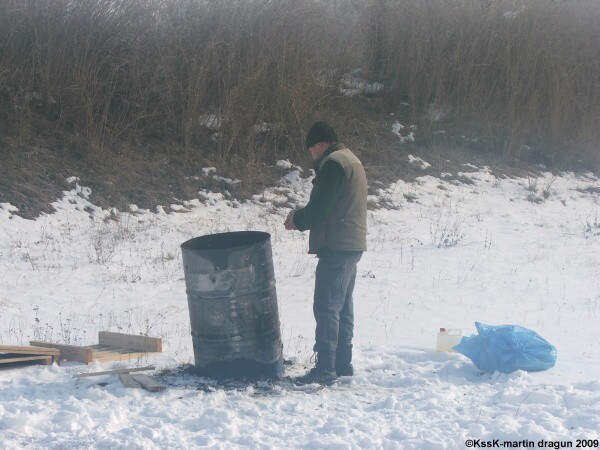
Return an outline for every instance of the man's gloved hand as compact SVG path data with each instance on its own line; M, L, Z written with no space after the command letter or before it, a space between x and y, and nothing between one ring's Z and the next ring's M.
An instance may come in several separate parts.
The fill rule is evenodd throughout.
M294 218L295 210L291 210L288 215L284 223L284 226L286 230L297 230L297 229L294 223Z

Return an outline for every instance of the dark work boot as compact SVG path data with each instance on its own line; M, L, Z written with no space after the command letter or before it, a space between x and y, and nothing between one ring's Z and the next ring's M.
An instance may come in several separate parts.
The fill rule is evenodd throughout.
M352 363L347 365L339 368L336 368L336 372L337 376L352 376L354 375L354 371Z
M319 353L316 356L316 366L313 368L306 374L295 379L295 383L301 385L315 383L326 385L332 384L337 378L335 370L332 363L333 358L325 358L323 357L319 358Z
M316 383L324 385L329 385L333 383L337 378L336 373L315 367L311 369L308 373L302 376L295 379L294 382L299 385L309 384Z
M354 371L353 367L351 363L352 359L352 345L347 346L338 347L336 354L336 358L335 369L337 376L354 376Z

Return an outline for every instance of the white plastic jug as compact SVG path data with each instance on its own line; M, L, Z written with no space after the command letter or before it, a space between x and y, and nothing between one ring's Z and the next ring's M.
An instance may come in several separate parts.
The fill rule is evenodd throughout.
M452 329L440 328L437 337L437 343L436 352L450 352L455 351L451 348L458 344L459 344L462 338L462 329Z

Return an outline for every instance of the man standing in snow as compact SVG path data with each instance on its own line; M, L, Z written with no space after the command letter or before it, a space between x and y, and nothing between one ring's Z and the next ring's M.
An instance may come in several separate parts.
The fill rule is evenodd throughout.
M306 146L312 157L315 176L309 202L304 208L290 211L285 223L286 230L310 230L309 243L309 253L316 254L319 260L317 265L313 308L316 324L314 351L317 353L316 366L297 380L301 383L331 383L339 376L353 376L352 355L352 343L354 323L352 296L356 277L356 266L366 248L367 194L367 180L363 166L359 159L341 143L333 128L324 122L316 122L309 131L306 140Z

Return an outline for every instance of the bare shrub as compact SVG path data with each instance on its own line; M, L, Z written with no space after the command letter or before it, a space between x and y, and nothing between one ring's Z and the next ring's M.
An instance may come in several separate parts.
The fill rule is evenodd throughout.
M465 227L465 218L450 204L446 205L441 205L436 211L434 216L430 222L430 234L432 242L437 248L446 248L456 246L465 238L467 233Z
M127 220L123 221L120 217L114 217L116 218L103 221L99 221L95 223L90 233L90 242L87 250L89 261L93 263L101 264L105 264L111 261L119 252L124 243L133 239L136 231Z
M524 143L535 147L539 157L551 159L572 159L573 152L598 154L598 127L600 120L600 85L596 82L600 68L600 29L594 25L600 18L600 4L593 0L574 2L550 2L543 0L503 0L488 2L461 0L449 2L444 0L411 1L389 0L371 0L370 5L370 21L365 25L371 32L372 41L370 51L373 71L379 73L390 91L392 102L409 101L414 122L420 121L422 131L432 130L437 125L423 116L431 104L449 105L446 127L453 127L457 135L470 130L485 138L482 145L506 157L518 154Z
M279 149L280 144L301 143L299 132L323 109L328 96L314 84L314 78L322 67L343 68L348 62L348 50L354 51L342 26L331 27L332 9L329 3L304 0L255 0L244 2L133 0L125 2L94 0L83 2L52 0L45 2L8 0L3 2L0 25L0 92L5 100L15 127L30 124L32 114L38 113L50 120L84 134L89 152L99 157L118 140L124 138L137 139L146 135L162 138L174 136L181 140L188 159L196 158L211 134L201 119L204 114L216 114L224 118L216 144L220 159L239 153L259 159L258 149ZM257 124L270 124L262 131L257 131Z
M345 121L334 117L342 96L315 82L326 71L340 78L350 67L370 68L373 78L384 81L392 105L407 99L415 122L424 134L436 128L436 120L448 120L457 133L473 129L488 139L481 141L505 156L520 153L524 144L538 144L540 156L553 158L570 144L596 155L600 112L600 85L596 82L600 67L600 4L594 0L575 2L548 2L544 0L457 1L433 0L422 1L374 0L368 1L251 0L240 2L137 0L118 2L111 0L68 1L5 0L0 7L0 85L1 113L13 134L27 136L35 122L31 116L40 115L57 126L85 135L89 158L100 158L122 138L136 142L143 137L179 139L187 160L194 160L214 146L219 159L238 154L257 160L282 154L304 157L300 151L304 127L316 117L332 114L340 127L352 130L355 122L344 107ZM204 127L202 115L217 114L224 119L217 133ZM431 105L444 105L444 114L431 117Z
M597 213L592 217L586 217L583 224L584 226L584 235L586 238L590 236L600 236L600 219Z
M528 174L527 179L527 185L526 190L528 191L527 200L533 203L542 203L546 200L549 199L552 193L552 187L556 180L556 174L549 174L539 177L534 175Z
M509 159L531 149L526 156L543 160L582 159L582 165L599 163L600 117L600 28L600 4L595 0L564 2L540 0L408 0L252 0L236 1L192 0L2 0L0 8L0 201L16 201L27 207L29 193L46 192L46 199L59 196L67 168L93 185L95 194L103 191L110 201L127 193L144 198L146 190L173 196L170 181L198 170L204 162L242 172L282 158L309 163L302 143L307 127L316 119L328 119L352 148L371 161L370 170L397 166L397 156L378 147L388 146L390 111L418 126L421 146L439 139L469 137L468 143ZM383 92L352 96L340 89L350 70L385 85ZM139 189L137 183L151 179L151 189ZM179 189L194 192L192 186Z
M360 65L352 39L354 22L332 20L353 6L303 0L257 0L222 2L203 0L131 0L123 3L112 0L89 0L82 2L67 0L5 0L0 3L0 198L18 206L22 215L31 218L62 193L65 178L75 174L93 188L95 200L106 206L119 206L133 202L152 208L152 192L160 205L177 196L195 195L194 187L177 181L211 164L235 173L283 158L309 162L303 147L304 131L313 120L326 117L341 131L356 130L361 121L348 117L362 115L349 99L341 98L345 110L340 111L339 92L318 84L318 78L326 67L337 68L336 77L341 77L347 68ZM206 117L219 117L218 123L207 127Z

